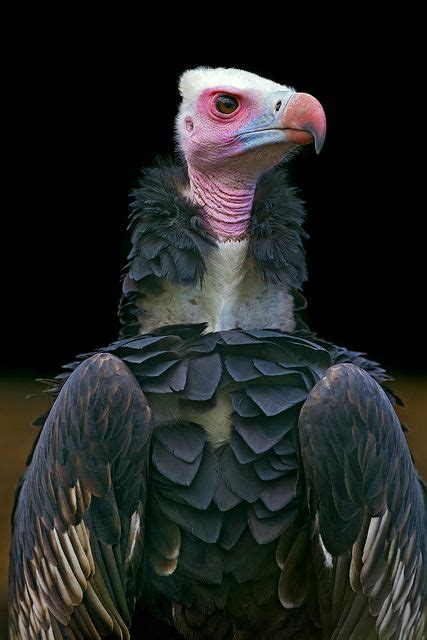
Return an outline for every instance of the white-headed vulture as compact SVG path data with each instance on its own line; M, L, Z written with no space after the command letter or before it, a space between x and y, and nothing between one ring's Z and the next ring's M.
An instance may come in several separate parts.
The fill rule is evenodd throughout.
M181 164L166 164L146 172L134 194L130 224L132 247L125 275L120 310L121 339L68 365L47 391L55 397L18 489L14 513L10 576L10 639L185 638L189 640L318 639L350 640L385 639L420 640L424 631L425 522L424 491L393 407L396 398L381 385L387 378L385 371L362 355L317 339L299 317L305 302L299 290L306 277L302 202L288 181L283 163L299 146L311 143L320 152L326 133L325 113L315 97L237 69L200 68L183 73L179 87L182 99L175 125Z

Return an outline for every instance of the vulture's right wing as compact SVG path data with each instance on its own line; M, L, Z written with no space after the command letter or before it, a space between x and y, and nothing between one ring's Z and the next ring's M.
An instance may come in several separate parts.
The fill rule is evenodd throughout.
M310 495L310 505L319 536L319 550L327 548L326 565L319 572L319 592L324 625L328 627L333 640L354 640L379 638L383 640L422 640L424 627L425 531L425 512L423 490L415 469L398 419L383 390L367 372L351 364L339 364L330 368L322 379L315 385L301 411L299 424L305 473Z
M151 411L137 381L124 363L113 355L101 353L86 360L72 373L59 394L44 426L31 463L23 479L13 519L14 534L11 556L10 585L10 639L96 639L106 635L112 638L127 638L135 597L136 579L141 563L143 547L145 501L150 437L152 430Z

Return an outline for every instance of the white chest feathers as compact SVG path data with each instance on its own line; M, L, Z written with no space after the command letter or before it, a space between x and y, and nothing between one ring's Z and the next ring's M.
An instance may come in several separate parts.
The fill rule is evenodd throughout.
M194 287L172 285L164 281L163 290L160 294L140 299L141 312L140 327L141 332L148 332L162 325L207 322L209 331L226 330L238 327L245 329L275 328L285 331L292 331L294 327L293 297L284 285L265 284L255 271L244 266L248 247L248 240L221 242L206 262L206 273L202 284Z

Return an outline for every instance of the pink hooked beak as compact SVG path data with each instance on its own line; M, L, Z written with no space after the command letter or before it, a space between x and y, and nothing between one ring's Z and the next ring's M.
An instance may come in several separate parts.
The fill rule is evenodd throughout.
M295 93L289 100L281 116L281 128L285 129L287 133L287 140L298 145L306 145L314 142L316 152L320 154L326 135L326 117L322 106L318 100L309 94L305 93Z

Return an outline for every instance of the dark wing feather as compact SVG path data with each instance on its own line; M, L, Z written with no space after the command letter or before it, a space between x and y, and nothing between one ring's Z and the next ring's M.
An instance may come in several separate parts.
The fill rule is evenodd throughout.
M332 639L355 640L362 637L422 639L424 623L425 512L422 489L397 417L383 390L367 372L352 364L339 364L330 368L324 378L314 387L301 412L299 425L304 466L309 490L312 513L319 526L319 547L323 544L334 559L326 582L320 584L320 591L329 588L330 600L322 605L333 612L327 623Z
M113 355L103 353L95 355L83 362L71 375L63 387L48 417L21 486L14 515L10 578L10 638L97 638L108 633L111 638L128 638L130 621L135 599L136 577L140 567L142 556L149 445L152 428L151 411L137 381L124 363Z

